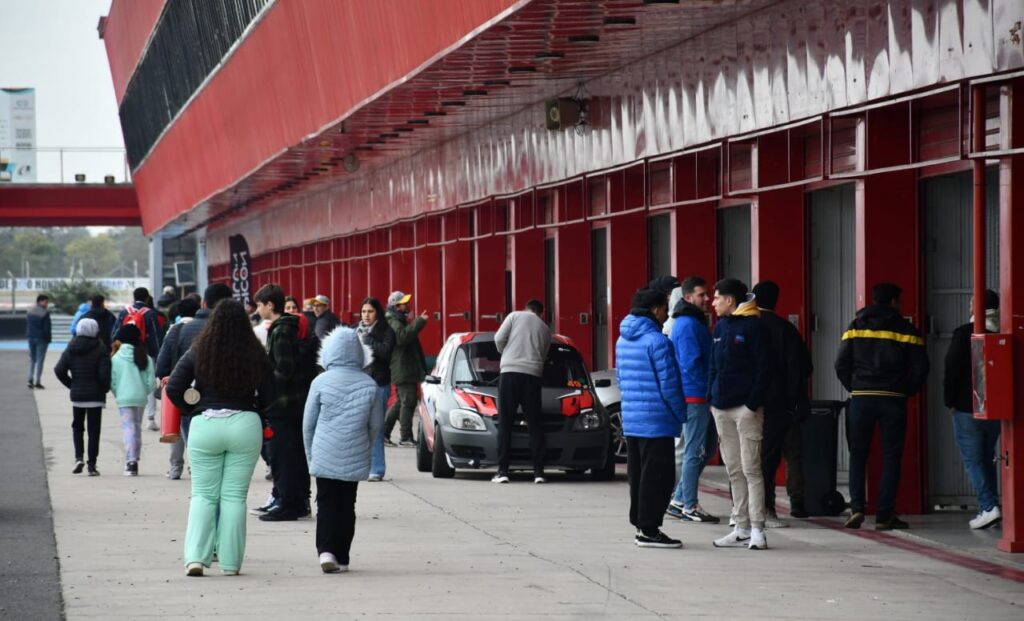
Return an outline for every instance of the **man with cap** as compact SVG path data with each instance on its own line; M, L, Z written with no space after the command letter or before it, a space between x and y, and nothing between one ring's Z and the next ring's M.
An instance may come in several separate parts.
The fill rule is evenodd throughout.
M325 336L341 324L340 318L329 309L330 303L329 297L322 294L318 294L312 300L313 311L317 319L316 320L314 331L318 339L322 341Z
M408 447L415 446L412 430L412 420L418 400L418 389L427 372L426 361L419 337L429 317L429 313L425 309L411 323L408 319L409 305L412 296L401 291L394 291L389 295L386 316L388 324L395 333L396 341L390 364L392 382L395 386L396 398L386 415L384 430L385 443L394 446L390 436L396 422L400 423L400 437L399 446Z
M764 424L762 444L762 466L765 489L766 528L775 528L788 526L778 518L775 503L775 473L784 454L786 461L786 485L791 504L791 515L798 518L807 517L803 496L803 476L800 446L799 423L809 412L807 381L813 369L810 356L797 328L774 312L780 292L778 285L771 281L763 281L754 286L753 291L767 339L770 375L764 401Z
M708 375L709 387L708 397L720 440L720 452L730 480L734 504L735 528L731 533L714 541L714 547L747 547L753 550L766 550L764 488L761 458L761 445L764 415L764 400L769 376L767 339L753 295L749 297L746 284L734 278L726 278L716 283L712 305L719 319L713 331Z
M1001 519L995 450L1001 431L1001 422L997 420L980 420L973 417L973 400L970 340L973 329L973 318L955 330L945 359L944 392L944 403L952 412L954 434L967 475L977 495L979 513L968 522L971 529L985 529L998 523ZM995 291L985 290L985 327L987 332L995 333L999 331L999 296Z

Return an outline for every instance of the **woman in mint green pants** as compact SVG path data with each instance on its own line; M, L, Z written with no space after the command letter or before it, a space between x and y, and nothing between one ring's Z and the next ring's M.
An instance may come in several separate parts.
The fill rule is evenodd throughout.
M232 299L218 304L203 331L173 369L166 388L167 395L191 420L188 447L191 470L192 492L184 549L187 576L202 576L216 550L223 574L238 575L244 557L246 533L246 500L250 481L261 449L263 425L259 413L264 405L262 397L271 394L271 371L266 352L255 336L243 307Z

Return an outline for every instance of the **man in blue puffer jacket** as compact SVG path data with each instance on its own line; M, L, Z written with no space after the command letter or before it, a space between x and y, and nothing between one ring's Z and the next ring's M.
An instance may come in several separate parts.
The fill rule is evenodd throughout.
M639 547L682 548L681 542L664 534L660 529L675 481L674 441L680 434L686 415L681 379L671 343L660 330L668 315L668 303L666 293L643 288L633 296L631 313L620 324L620 336L616 345L617 379L621 394L623 432L627 439L630 495L630 523L636 528L635 543Z

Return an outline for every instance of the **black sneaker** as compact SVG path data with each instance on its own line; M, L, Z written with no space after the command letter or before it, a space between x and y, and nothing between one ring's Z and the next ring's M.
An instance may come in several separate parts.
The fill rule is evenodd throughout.
M258 517L262 521L274 522L281 521L295 521L299 519L299 513L293 510L285 509L279 507L269 511Z
M635 537L635 543L638 547L657 548L682 548L682 541L670 538L659 530L654 534L645 534L641 532L637 533Z
M791 517L799 519L806 519L810 516L803 502L796 500L792 500L790 512Z
M27 386L29 389L33 389L35 387L34 383L30 380L27 382Z
M851 515L844 523L845 528L854 529L859 529L864 522L865 516L863 512L855 511Z
M698 522L703 523L716 524L720 522L719 518L706 512L698 505L689 510L683 510L682 515L680 519L684 521Z
M75 466L71 473L76 474L80 474L83 470L85 466L84 462L81 460L76 460Z
M886 520L876 520L875 529L877 531L902 530L909 528L909 524L898 517L899 516L894 515Z
M35 389L45 389L45 388L41 383L37 382L36 382L34 386Z
M88 465L88 476L92 477L95 476L99 476L100 474L96 467L92 465Z
M385 436L384 441L385 446L394 447L398 446L392 441L390 437L386 437Z
M674 504L670 503L666 509L666 514L670 516L679 519L683 518L684 509Z
M405 448L415 447L416 445L415 441L411 438L404 438L399 441L398 446L401 447L407 447Z

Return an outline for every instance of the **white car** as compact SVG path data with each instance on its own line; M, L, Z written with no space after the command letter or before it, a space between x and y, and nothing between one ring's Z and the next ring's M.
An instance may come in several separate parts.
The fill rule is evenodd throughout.
M626 461L627 449L625 438L622 432L621 405L621 394L617 385L615 368L592 372L591 376L595 385L595 393L609 415L609 422L612 439L612 447L617 462L622 463ZM607 386L602 380L608 380Z

